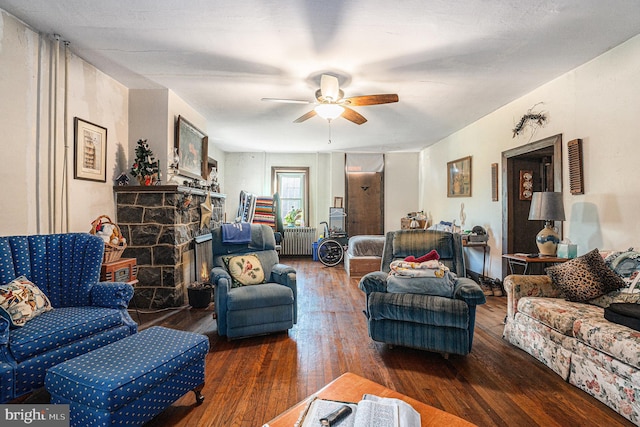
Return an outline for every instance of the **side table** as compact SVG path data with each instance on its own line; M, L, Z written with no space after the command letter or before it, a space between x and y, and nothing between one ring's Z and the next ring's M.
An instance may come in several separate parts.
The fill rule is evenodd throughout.
M553 256L547 256L541 255L535 256L531 256L531 254L517 253L513 254L503 254L502 257L507 260L511 274L516 274L514 271L514 266L519 266L523 267L523 275L527 275L528 271L529 265L534 264L554 264L563 263L569 260L569 258L561 258Z
M485 273L486 265L487 250L489 246L488 246L487 242L481 241L475 242L464 240L463 241L463 247L478 248L482 248L483 252L483 260L481 276L484 277L482 278L486 277Z

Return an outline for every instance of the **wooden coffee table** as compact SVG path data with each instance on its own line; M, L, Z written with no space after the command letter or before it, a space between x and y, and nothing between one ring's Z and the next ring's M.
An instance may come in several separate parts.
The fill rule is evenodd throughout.
M374 382L352 373L345 373L327 385L315 394L292 407L269 422L262 427L292 427L296 422L306 407L308 402L315 396L325 399L347 402L359 402L365 394L372 394L382 397L389 397L401 399L410 404L414 409L421 414L421 426L473 426L475 425L463 419L428 405Z

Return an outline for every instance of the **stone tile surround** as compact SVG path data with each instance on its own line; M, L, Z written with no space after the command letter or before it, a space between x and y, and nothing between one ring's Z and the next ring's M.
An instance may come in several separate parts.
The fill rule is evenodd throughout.
M138 267L138 282L135 286L134 302L138 309L157 309L171 307L178 307L187 303L186 286L183 269L195 266L185 266L183 254L194 248L194 237L208 233L223 222L225 195L211 192L212 214L210 224L200 229L200 204L206 200L206 191L182 186L165 185L161 186L114 186L116 198L116 222L127 241L127 247L121 257L128 258L136 258ZM191 193L192 199L186 208L182 207L185 197Z

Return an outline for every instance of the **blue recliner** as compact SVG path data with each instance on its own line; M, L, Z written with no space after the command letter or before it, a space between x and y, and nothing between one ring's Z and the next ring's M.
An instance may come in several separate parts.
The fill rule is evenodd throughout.
M297 296L296 273L293 268L279 263L273 230L267 225L251 224L251 242L242 244L233 244L223 243L222 228L217 228L212 231L213 267L211 274L211 279L214 286L215 309L217 320L218 334L231 339L289 330L297 321ZM233 280L229 270L230 257L237 257L233 264L242 261L249 255L256 255L264 275L264 283L244 285L239 284Z
M466 277L461 236L453 233L427 230L400 230L386 233L380 271L369 273L360 280L359 287L366 295L366 313L370 338L374 340L392 345L411 347L441 353L446 357L450 354L466 355L471 351L474 331L476 305L486 303L485 296L478 284ZM428 253L434 249L438 252L441 262L458 276L453 284L452 297L412 293L392 293L387 291L387 279L392 261L404 259L409 256L419 257Z
M8 284L18 277L23 276L38 287L49 299L53 309L42 313L28 321L21 327L10 327L10 321L0 316L0 403L4 403L43 386L46 370L55 365L123 338L137 332L137 326L127 312L127 306L133 295L133 287L126 283L99 282L101 264L103 259L104 243L100 237L86 233L0 237L0 285Z

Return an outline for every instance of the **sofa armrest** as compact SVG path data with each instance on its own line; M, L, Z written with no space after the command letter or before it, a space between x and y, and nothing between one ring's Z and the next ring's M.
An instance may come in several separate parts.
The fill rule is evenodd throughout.
M473 306L486 303L486 298L480 286L474 281L468 278L457 278L455 283L454 294L453 293L454 298L465 301L469 306Z
M512 320L517 312L518 301L523 297L541 297L562 298L562 292L553 283L550 277L546 275L509 275L504 280L504 287L507 294L507 320Z
M380 292L387 293L387 278L388 274L382 271L375 271L365 274L361 279L359 283L359 289L366 293L368 295L374 292Z
M228 292L230 291L232 285L232 281L231 277L225 269L221 267L214 267L211 271L211 276L210 274L211 282L214 287L214 296L215 304L214 304L218 333L220 336L227 336L227 327L226 316L227 310L226 305Z
M276 283L277 283L291 287L291 283L295 285L296 281L296 272L294 268L283 264L277 264L273 265L271 275L271 280Z
M134 294L133 286L127 283L121 282L98 282L91 288L90 297L91 305L100 307L120 309L126 309Z
M5 346L8 344L9 338L10 323L7 319L1 316L0 317L0 346Z

